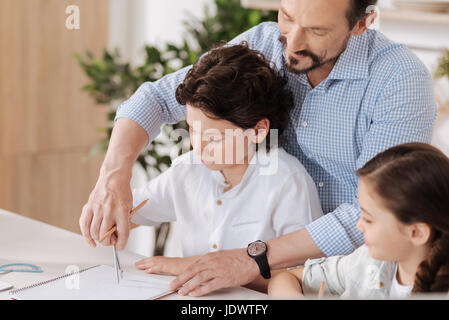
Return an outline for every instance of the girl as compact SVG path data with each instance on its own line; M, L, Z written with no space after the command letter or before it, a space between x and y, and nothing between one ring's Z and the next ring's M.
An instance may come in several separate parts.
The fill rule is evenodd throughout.
M324 281L324 293L351 298L404 298L413 293L440 292L448 293L449 287L449 159L439 150L429 145L420 143L411 143L393 147L379 154L357 171L360 178L359 189L359 200L361 215L356 228L364 234L365 244L349 255L307 260L304 267L278 274L269 282L269 294L274 297L297 297L310 294L315 296Z
M183 258L151 257L137 262L136 267L149 273L179 274L200 255L217 250L243 248L255 240L268 240L301 228L322 215L319 198L314 182L298 159L279 148L270 139L277 138L276 131L280 136L287 124L290 110L293 105L291 94L285 90L285 80L259 52L249 49L247 43L237 45L220 47L211 51L197 62L188 73L176 93L177 102L186 106L187 122L190 127L190 139L194 150L177 157L170 168L142 188L133 191L134 207L145 199L150 199L131 219L132 223L142 225L156 225L161 222L176 221L181 230ZM261 148L264 143L268 148Z

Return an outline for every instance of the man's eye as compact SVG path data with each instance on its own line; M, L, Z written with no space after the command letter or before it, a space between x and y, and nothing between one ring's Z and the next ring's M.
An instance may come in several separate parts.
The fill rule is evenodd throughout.
M314 35L318 36L322 37L320 36L325 36L327 33L323 31L317 30L313 30Z

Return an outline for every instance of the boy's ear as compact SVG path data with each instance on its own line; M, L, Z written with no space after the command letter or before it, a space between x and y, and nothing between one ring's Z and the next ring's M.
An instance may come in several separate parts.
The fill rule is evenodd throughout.
M416 223L412 225L411 224L410 235L410 239L412 243L416 246L421 246L426 244L429 240L431 236L431 229L429 225L425 223Z
M251 139L252 142L257 144L263 142L267 135L268 135L270 127L270 123L269 119L265 118L258 122L254 128L255 134Z

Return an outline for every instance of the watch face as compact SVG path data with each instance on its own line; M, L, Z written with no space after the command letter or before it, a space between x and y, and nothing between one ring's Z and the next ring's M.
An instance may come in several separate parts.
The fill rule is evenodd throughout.
M252 256L257 256L265 252L266 250L266 246L264 242L260 241L256 241L256 242L251 243L248 248L248 254Z

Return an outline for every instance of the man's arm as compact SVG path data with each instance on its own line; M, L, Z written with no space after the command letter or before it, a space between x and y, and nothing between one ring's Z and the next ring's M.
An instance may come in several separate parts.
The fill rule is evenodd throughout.
M131 175L132 167L141 149L145 146L147 139L147 134L138 124L131 120L127 119L120 119L114 127L105 159L100 170L100 175L87 203L83 208L79 222L81 231L86 240L92 247L96 246L95 240L105 233L115 224L117 225L117 234L118 238L117 247L121 249L125 247L129 233L129 228L128 213L130 212L132 204L132 197L129 184L131 179ZM110 244L111 237L103 241ZM105 212L110 213L105 216Z
M259 268L256 262L248 256L245 249L224 250L217 252L209 253L203 256L194 264L188 267L185 272L172 281L170 287L172 290L181 289L177 292L182 295L201 296L222 288L234 286L241 286L252 282L260 285L258 281L254 282L260 274ZM292 266L302 264L309 258L323 256L305 229L302 229L274 239L267 242L268 249L267 256L270 269L281 269L288 266Z

